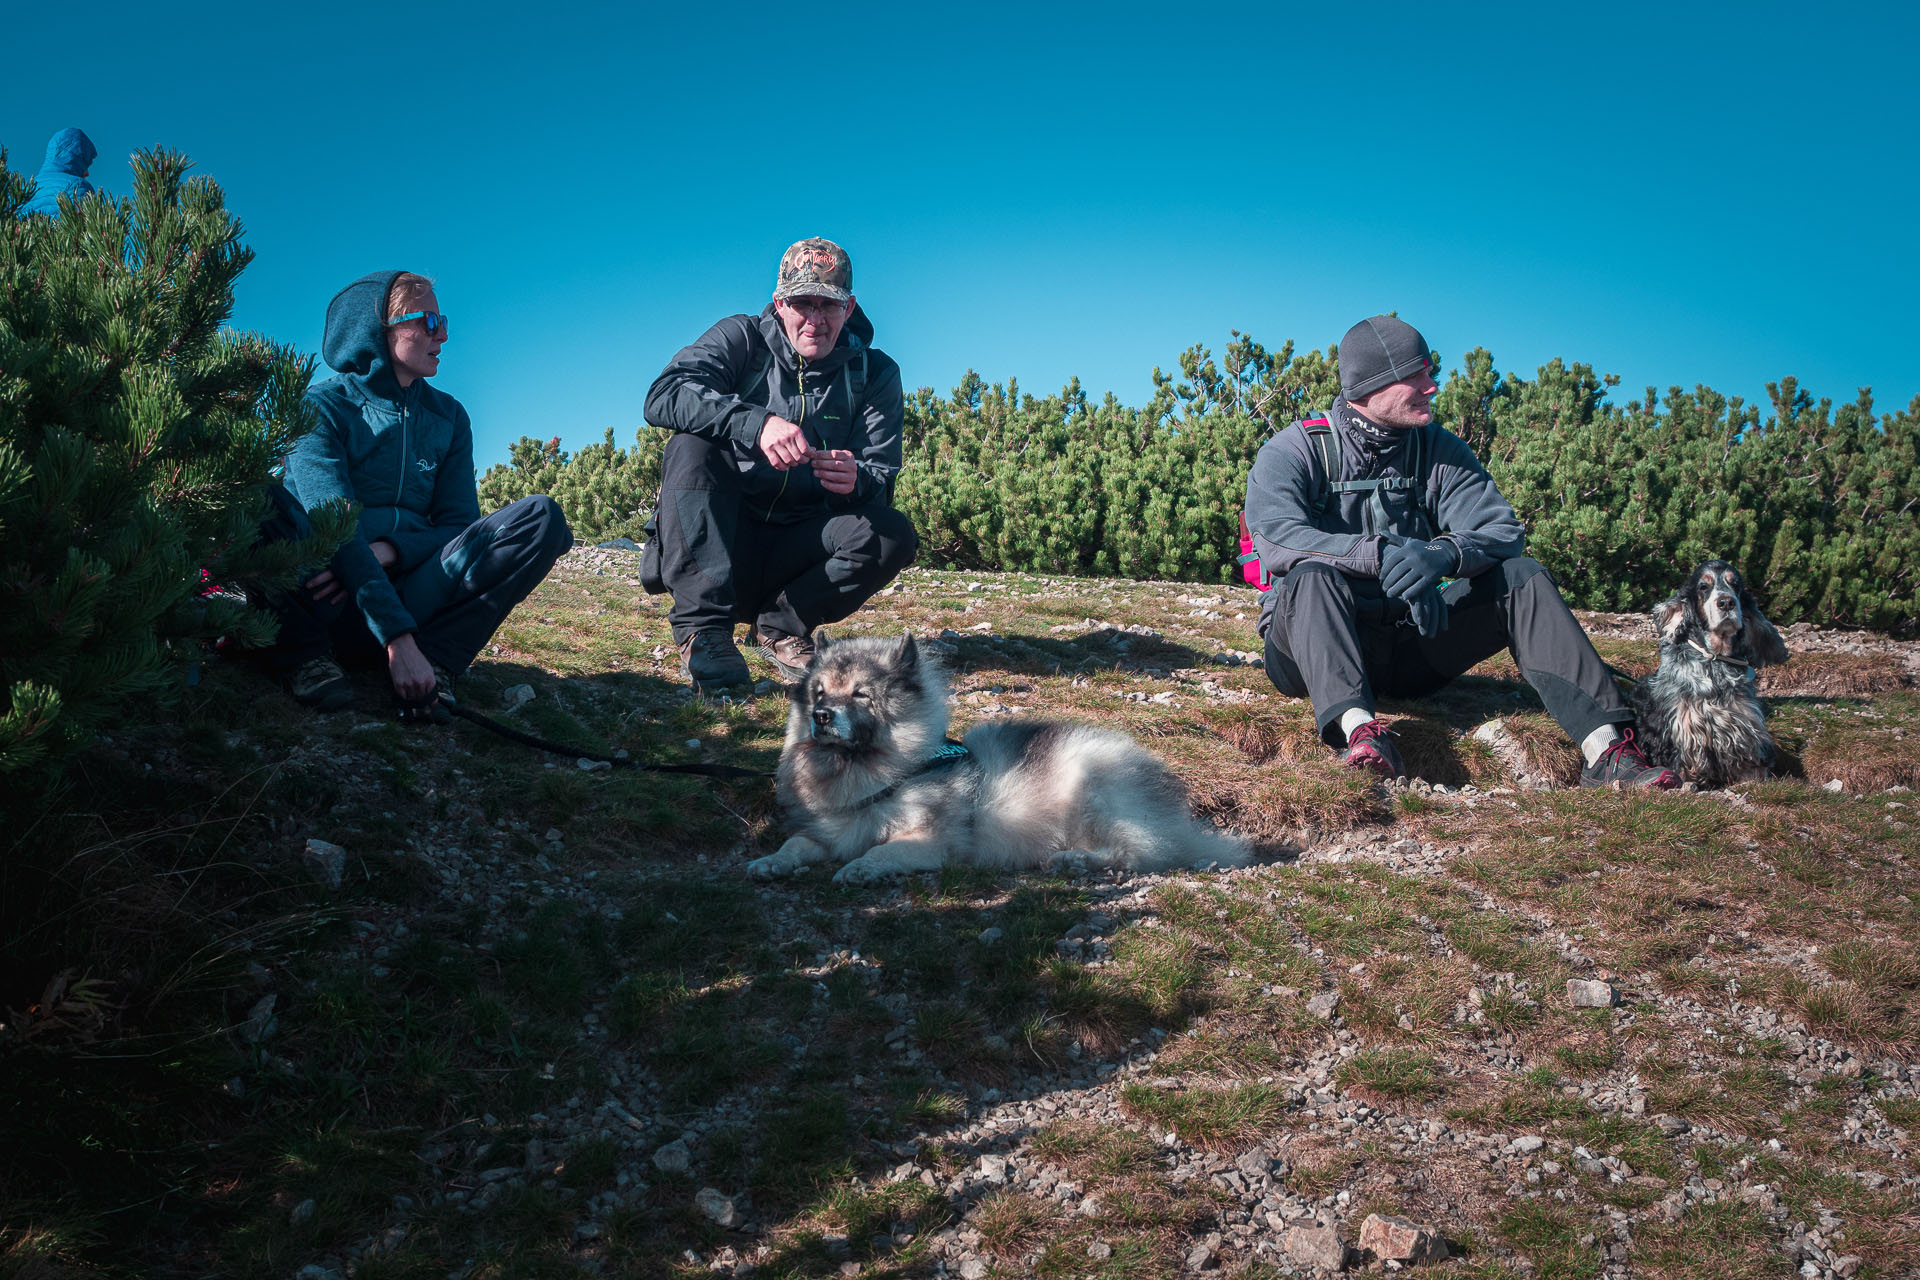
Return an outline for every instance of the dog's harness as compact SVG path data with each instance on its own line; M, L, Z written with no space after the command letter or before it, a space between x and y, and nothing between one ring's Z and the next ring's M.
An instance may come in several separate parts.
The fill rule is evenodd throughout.
M963 744L950 738L945 740L941 747L915 770L869 796L849 806L849 810L856 811L870 807L892 796L905 784L928 773L963 763L971 759L971 751Z

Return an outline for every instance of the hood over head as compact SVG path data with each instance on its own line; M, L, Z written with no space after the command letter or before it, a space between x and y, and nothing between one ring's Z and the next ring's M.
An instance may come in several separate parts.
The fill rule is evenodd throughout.
M41 173L62 173L77 177L86 173L97 156L97 150L85 132L77 127L62 129L51 137L47 146Z
M390 399L398 395L400 388L390 368L390 356L384 331L388 299L393 283L403 273L402 269L372 272L353 281L334 295L327 308L321 354L326 364L339 373L358 376L373 390Z

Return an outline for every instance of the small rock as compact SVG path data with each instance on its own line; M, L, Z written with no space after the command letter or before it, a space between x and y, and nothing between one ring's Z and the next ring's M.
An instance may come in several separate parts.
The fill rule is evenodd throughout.
M1306 1003L1307 1010L1313 1015L1324 1020L1330 1020L1336 1011L1339 1001L1339 994L1335 992L1325 992L1309 999Z
M731 1198L714 1188L708 1187L697 1192L694 1198L695 1207L707 1218L723 1228L733 1227L741 1220L737 1206Z
M636 552L642 549L630 538L622 536L597 543L596 547L602 549L611 549Z
M1674 1136L1687 1132L1691 1126L1685 1119L1669 1114L1664 1113L1653 1116L1653 1122L1663 1135Z
M1344 1270L1346 1250L1337 1226L1328 1223L1289 1227L1283 1246L1289 1256L1299 1265L1331 1271Z
M1512 1147L1518 1153L1527 1154L1540 1150L1545 1144L1545 1138L1535 1135L1524 1135L1513 1140Z
M316 1203L314 1199L309 1198L301 1201L294 1205L289 1214L289 1226L297 1228L309 1222L314 1218L316 1211Z
M1843 783L1840 779L1836 778L1830 780L1824 784L1824 790L1834 793L1841 793L1844 789Z
M583 772L593 773L611 770L612 766L611 762L606 760L594 760L583 757L576 760L577 767Z
M964 1260L958 1268L958 1274L962 1280L985 1280L989 1273L989 1267L985 1262L976 1258Z
M250 1044L260 1044L272 1036L277 1028L277 1021L273 1015L277 998L273 993L264 996L252 1006L241 1029L241 1036ZM307 1205L311 1208L311 1202L307 1201Z
M1103 1261L1110 1258L1113 1252L1112 1247L1103 1241L1095 1241L1086 1247L1086 1256L1097 1261Z
M990 927L978 933L978 940L985 945L992 945L998 943L1004 936L1004 930L998 927Z
M663 1172L674 1173L686 1173L690 1167L690 1152L683 1138L665 1144L655 1151L652 1158L654 1165Z
M501 696L501 701L504 711L513 711L535 699L536 695L534 688L529 684L524 683L508 687Z
M1268 1175L1272 1161L1271 1155L1264 1146L1257 1145L1241 1153L1235 1162L1235 1167L1246 1177L1250 1179L1262 1178Z
M1838 1256L1832 1259L1832 1267L1835 1275L1844 1278L1849 1278L1857 1274L1863 1264L1863 1258L1858 1255L1847 1254Z
M1215 1249L1210 1245L1203 1242L1192 1249L1185 1258L1185 1264L1188 1270L1197 1271L1206 1269L1215 1261Z
M347 853L343 847L324 840L308 838L303 854L303 862L315 879L332 889L337 889L342 884Z
M1566 993L1570 1006L1577 1008L1601 1008L1610 1007L1615 1003L1616 995L1613 987L1607 982L1596 980L1569 979L1566 984Z
M701 740L697 738L689 738L683 742L684 748L689 751L698 751L701 747Z
M1007 1158L999 1155L984 1155L979 1158L979 1170L985 1180L996 1185L1005 1183L1007 1179Z
M1360 1249L1370 1251L1379 1259L1415 1265L1445 1260L1449 1256L1445 1240L1434 1230L1400 1217L1370 1213L1362 1224L1358 1245Z
M558 827L550 827L546 832L544 836L545 843L560 843L564 841L564 834Z

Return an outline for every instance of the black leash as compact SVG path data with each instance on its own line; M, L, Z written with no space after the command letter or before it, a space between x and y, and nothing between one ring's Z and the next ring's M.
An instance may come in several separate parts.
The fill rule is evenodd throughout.
M721 778L770 778L774 772L725 765L700 763L679 765L642 762L587 752L524 732L462 705L446 694L436 691L440 703L453 715L478 725L504 738L554 754L651 772L685 774Z

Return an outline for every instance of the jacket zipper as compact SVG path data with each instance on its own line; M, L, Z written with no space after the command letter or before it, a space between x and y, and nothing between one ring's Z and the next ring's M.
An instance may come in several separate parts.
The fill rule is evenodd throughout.
M406 478L406 464L408 452L408 426L405 399L405 389L402 389L402 398L399 403L400 428L402 432L395 502L392 514L392 533L398 533L398 514L403 501Z

